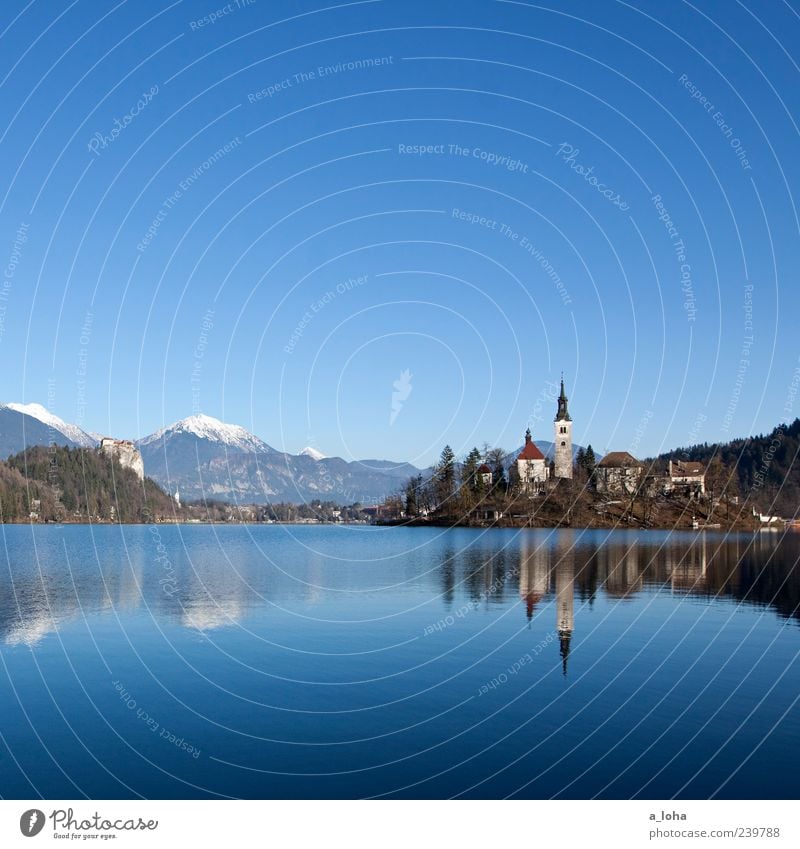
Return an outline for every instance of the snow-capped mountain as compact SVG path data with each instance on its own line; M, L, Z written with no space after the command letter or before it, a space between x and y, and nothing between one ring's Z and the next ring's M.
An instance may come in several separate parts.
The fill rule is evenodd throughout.
M248 491L253 488L248 481L243 487L235 484L227 470L248 462L255 456L266 456L274 452L272 448L241 426L229 424L207 415L199 414L180 420L137 441L136 445L142 454L146 474L172 493L177 488L184 499L201 497L227 499L243 488Z
M54 442L76 448L76 444L37 419L6 406L0 406L0 459L5 459L12 455L16 455L29 447L37 445L49 445Z
M241 426L230 424L200 413L180 420L136 442L144 463L144 473L171 493L178 490L183 500L212 499L244 503L262 503L268 501L332 500L342 503L374 503L397 491L405 479L420 471L410 464L373 460L349 462L337 457L328 457L310 446L297 455L278 451ZM62 420L38 404L0 404L0 457L5 458L32 446L53 444L91 448L98 446L99 437Z
M65 422L60 418L52 413L42 405L37 403L22 404L17 402L3 405L6 409L12 410L35 419L55 431L66 437L68 441L82 447L95 447L99 441L76 425ZM54 436L55 441L59 442L58 438Z
M254 453L265 452L273 450L264 442L241 426L225 423L213 417L203 414L198 414L183 419L138 441L139 447L147 445L182 434L187 434L202 440L212 441L226 446L232 450Z
M245 503L275 501L335 500L344 503L372 503L397 490L399 485L398 470L403 469L407 477L417 471L412 465L383 462L376 464L327 457L310 446L297 455L276 450L240 426L227 424L209 416L197 415L180 421L139 440L137 444L143 456L146 474L170 492L179 491L183 500L214 499Z

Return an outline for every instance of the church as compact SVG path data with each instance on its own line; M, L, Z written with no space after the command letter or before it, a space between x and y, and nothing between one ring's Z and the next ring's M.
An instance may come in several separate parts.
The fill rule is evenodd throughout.
M568 411L568 400L565 393L564 382L562 374L556 417L554 423L554 475L556 479L572 479L573 473L572 428L572 420Z
M526 429L524 446L516 461L516 476L523 491L533 495L543 492L549 480L554 482L560 479L571 479L573 475L572 434L572 420L568 410L568 399L566 395L562 376L554 425L554 444L552 469L545 456L533 441L530 428Z
M549 477L550 468L544 455L532 440L531 432L528 427L525 434L525 444L516 461L518 478L522 491L532 494L537 494L543 490Z

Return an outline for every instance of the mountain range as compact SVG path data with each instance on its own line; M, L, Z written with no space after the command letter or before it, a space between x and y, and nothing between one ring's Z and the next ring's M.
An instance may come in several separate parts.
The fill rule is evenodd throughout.
M348 461L338 457L329 457L310 445L297 454L279 451L241 426L225 423L203 413L180 420L134 442L143 457L145 474L170 493L178 492L183 501L214 500L244 503L334 501L341 503L379 503L388 495L398 492L409 478L424 471L409 463L374 459ZM31 446L53 444L89 448L98 446L101 436L61 420L39 403L0 405L0 459L17 454ZM547 458L553 457L554 444L542 440L536 442ZM519 449L507 455L509 463L517 457Z
M324 501L376 503L400 489L409 477L421 471L409 463L384 460L348 460L328 456L309 446L296 455L277 450L242 427L200 414L183 419L134 442L142 455L146 475L171 493L178 492L182 500L216 500L246 503ZM31 446L56 444L71 447L97 447L101 437L61 420L40 404L13 404L0 405L0 459L16 454Z
M319 452L308 448L296 455L277 450L240 426L226 424L207 415L195 414L136 442L143 458L146 474L171 491L178 490L182 499L216 499L247 503L286 501L293 502L332 500L344 503L375 503L398 490L406 479L420 470L410 464L367 460L349 461L336 457L326 457Z

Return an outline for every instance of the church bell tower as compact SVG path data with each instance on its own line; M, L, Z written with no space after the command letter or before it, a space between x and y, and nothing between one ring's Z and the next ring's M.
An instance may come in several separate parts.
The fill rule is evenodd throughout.
M572 432L572 421L568 411L568 400L565 393L563 375L562 375L557 412L554 423L554 442L555 446L554 467L554 475L556 479L562 478L571 479L573 475Z

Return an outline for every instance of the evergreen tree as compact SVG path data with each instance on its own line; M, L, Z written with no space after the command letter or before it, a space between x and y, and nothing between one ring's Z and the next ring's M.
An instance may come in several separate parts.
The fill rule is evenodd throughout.
M406 514L410 517L416 517L420 515L424 509L429 508L428 497L426 493L427 488L424 481L423 474L410 477L406 485L405 492L405 506Z
M462 464L461 471L461 479L462 493L468 493L473 495L477 495L481 488L482 480L478 474L478 468L481 464L481 453L475 446L469 453Z
M761 512L790 517L797 516L800 503L800 418L790 423L783 423L765 435L759 435L722 444L699 444L663 453L658 459L663 461L674 460L699 462L707 466L706 485L718 496L721 492L725 498L743 497Z
M434 476L435 484L435 493L439 509L447 510L451 508L451 500L454 492L456 469L455 454L450 446L446 445L442 451L439 462L436 467Z

